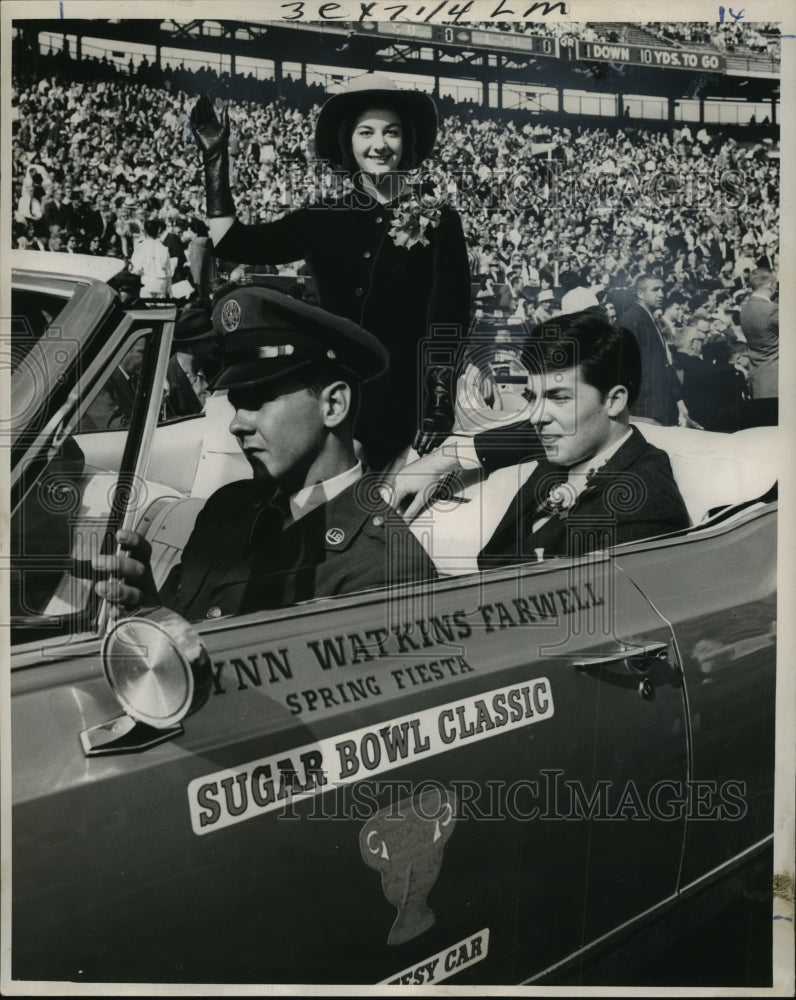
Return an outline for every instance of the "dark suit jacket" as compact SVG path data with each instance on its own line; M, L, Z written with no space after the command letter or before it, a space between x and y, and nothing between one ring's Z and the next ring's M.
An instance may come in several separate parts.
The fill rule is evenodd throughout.
M48 228L53 225L57 225L64 228L66 215L64 203L57 204L51 199L44 202L42 209L43 218L46 223Z
M381 340L390 354L390 369L385 375L363 387L363 400L357 434L372 455L392 456L411 441L418 424L421 379L418 375L420 342L429 337L432 324L458 327L463 342L469 328L470 299L469 262L460 218L452 208L442 207L439 228L426 230L428 246L398 247L389 235L395 205L379 205L362 193L359 203L323 205L299 209L274 222L251 225L236 222L213 251L219 258L244 264L285 263L304 259L309 264L321 308L356 322Z
M176 356L172 356L169 361L167 369L167 376L168 394L166 398L166 417L170 418L201 413L204 407L194 391L188 378L179 363Z
M678 254L687 252L688 246L686 239L682 233L677 233L668 235L664 238L664 243L673 258L676 258Z
M212 495L201 512L183 554L182 563L171 572L160 594L161 602L191 620L286 606L297 601L345 594L386 585L435 578L436 571L431 560L396 512L382 502L372 503L362 480L284 529L280 515L272 509L252 479L228 484Z
M174 233L169 233L163 237L162 241L168 250L171 257L176 259L176 264L174 273L172 277L173 284L184 279L187 275L187 262L184 245L180 236Z
M686 508L672 474L669 459L665 452L650 445L636 427L631 427L631 436L596 474L565 517L554 513L534 534L531 527L539 504L543 501L560 470L545 460L541 461L514 499L490 540L479 555L479 565L482 569L536 560L536 549L544 549L543 557L577 555L596 549L679 530L690 524Z
M683 391L690 415L707 431L732 433L744 426L747 390L745 376L729 363L708 363L692 357L692 363L684 371Z
M111 374L105 387L115 406L115 411L110 420L109 427L116 429L128 426L132 415L137 393L138 377L129 378L118 366Z
M722 244L717 239L712 239L709 244L709 249L711 264L714 271L718 272L724 263L730 261L734 261L734 254L730 240L724 240Z
M64 206L63 224L66 229L79 235L88 235L92 225L92 215L90 207L83 202L76 204L72 202Z
M680 383L673 365L668 362L666 352L655 322L643 306L636 302L619 319L619 324L632 331L636 337L641 352L642 374L639 394L631 409L631 415L650 418L665 426L677 424L678 414L677 402L682 396Z

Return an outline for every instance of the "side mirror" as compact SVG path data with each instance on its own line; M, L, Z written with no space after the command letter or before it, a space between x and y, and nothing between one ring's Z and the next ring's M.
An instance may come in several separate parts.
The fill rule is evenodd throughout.
M201 707L209 696L212 680L210 660L201 638L191 625L175 612L159 607L115 622L105 637L102 649L103 670L110 686L125 714L80 732L81 743L87 756L128 752L144 749L184 732L180 722Z

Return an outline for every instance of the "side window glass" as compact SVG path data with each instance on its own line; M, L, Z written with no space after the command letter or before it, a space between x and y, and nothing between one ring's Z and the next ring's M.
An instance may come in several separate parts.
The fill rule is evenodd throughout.
M90 561L117 528L119 493L124 490L135 492L131 483L121 482L122 464L136 401L143 392L140 375L149 332L137 338L105 377L99 391L80 416L72 434L66 437L55 452L43 458L27 473L32 480L10 520L12 642L25 639L24 628L14 633L15 620L42 630L36 635L61 634L73 628L84 629L86 621L76 622L75 617L91 610L92 583Z
M82 415L76 429L76 433L86 433L110 430L120 430L129 426L135 400L139 389L140 377L147 337L142 336L132 344L116 366L111 370L99 392Z
M204 413L212 381L220 371L220 353L217 338L211 337L173 344L168 366L159 423L166 423L192 416L198 416Z

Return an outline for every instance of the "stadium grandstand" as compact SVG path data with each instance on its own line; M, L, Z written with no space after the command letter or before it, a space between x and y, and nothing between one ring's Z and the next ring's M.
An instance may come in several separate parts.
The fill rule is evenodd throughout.
M458 207L468 242L475 316L507 330L566 311L567 294L578 290L615 316L625 309L635 277L652 271L687 304L680 325L725 345L743 370L744 339L738 316L755 268L777 269L779 254L779 38L776 24L616 23L530 25L507 23L441 25L374 22L335 25L221 21L23 20L13 24L13 244L18 247L115 255L129 260L148 217L161 216L175 245L183 244L179 265L189 295L211 296L215 284L241 272L230 263L209 267L202 176L186 115L199 93L229 102L233 134L233 191L242 221L267 221L334 194L340 179L313 156L314 123L324 100L366 69L386 73L402 86L427 90L436 98L442 123L434 157L423 165L441 198ZM260 269L312 299L312 283L300 264Z

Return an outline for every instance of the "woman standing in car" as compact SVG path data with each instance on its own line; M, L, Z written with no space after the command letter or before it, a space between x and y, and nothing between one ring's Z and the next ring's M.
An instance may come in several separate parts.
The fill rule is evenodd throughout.
M246 225L237 220L228 179L228 125L226 107L219 121L207 96L200 98L191 115L192 125L203 156L211 234L218 257L243 264L272 264L306 260L314 278L320 306L364 326L384 343L390 354L390 373L367 388L356 429L370 467L384 469L405 455L411 442L423 453L451 428L453 403L448 403L447 416L438 415L435 433L418 434L423 381L431 374L421 360L421 345L435 327L445 326L449 345L452 326L467 336L470 292L468 257L459 215L432 195L426 202L420 185L410 183L410 173L432 153L437 133L437 108L428 94L399 89L385 77L369 73L353 81L346 91L329 99L320 111L315 134L315 154L343 170L350 180L349 190L332 201L297 210L274 222ZM444 409L445 380L451 390L452 367L448 366L428 391Z

